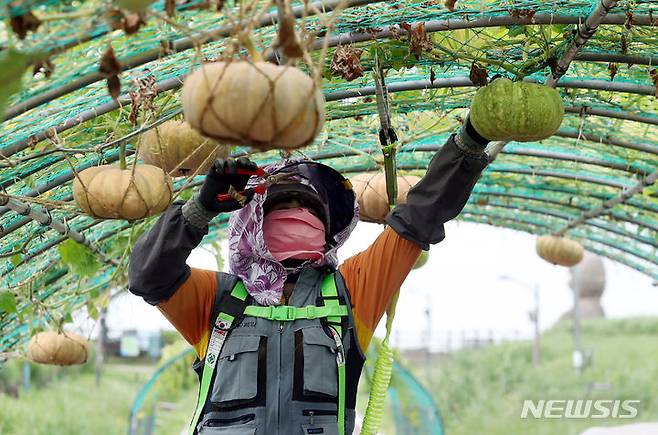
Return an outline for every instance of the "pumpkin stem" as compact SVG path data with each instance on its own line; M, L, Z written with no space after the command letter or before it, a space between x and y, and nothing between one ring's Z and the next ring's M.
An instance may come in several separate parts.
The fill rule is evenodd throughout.
M126 144L125 142L120 145L119 154L119 161L120 169L125 170L127 166L126 161Z
M242 45L248 50L250 56L254 62L260 62L264 60L260 52L256 48L247 32L242 32L239 36L239 40Z

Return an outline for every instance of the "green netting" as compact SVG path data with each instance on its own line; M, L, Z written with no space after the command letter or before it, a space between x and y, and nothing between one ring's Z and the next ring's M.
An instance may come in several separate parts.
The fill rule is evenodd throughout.
M57 248L68 237L0 205L0 288L16 294L17 313L0 311L0 353L13 348L46 322L59 323L71 309L87 304L90 313L107 290L125 288L125 271L130 245L154 218L137 223L98 220L81 214L71 199L72 171L119 160L119 145L126 143L129 156L135 151L140 131L146 131L157 121L180 116L179 87L181 78L204 60L222 57L233 45L223 32L236 24L242 2L227 1L223 12L201 7L203 0L179 3L174 18L166 18L163 1L156 1L144 20L148 23L132 36L110 28L107 19L111 1L58 2L34 1L0 3L0 15L16 17L32 11L43 23L20 41L7 24L0 26L0 48L13 47L41 59L48 57L56 67L51 76L26 70L23 90L10 99L10 118L0 125L0 184L4 192L49 213L86 237L91 247L117 263L105 262L94 276L80 278L61 262ZM328 101L326 126L313 145L293 153L322 161L348 174L381 170L383 162L377 134L379 128L372 75L376 54L384 68L390 92L392 123L399 137L398 170L422 174L430 159L462 121L476 89L468 79L473 62L486 69L489 77L499 75L543 82L551 73L551 68L572 43L574 30L597 5L598 1L457 0L455 11L449 11L440 0L355 1L339 14L325 59L317 49L309 54L323 73L323 90ZM658 76L651 74L658 62L658 4L654 1L620 1L577 55L558 86L568 113L558 133L539 143L509 143L482 177L460 219L538 234L555 232L621 194L658 169ZM581 241L590 250L658 278L658 188L648 185L642 192L567 231L567 235ZM154 99L155 112L141 112L135 126L129 122L130 102L122 98L119 108L108 95L104 77L98 73L100 59L110 43L120 61L129 68L121 74L122 95L138 90L139 80L152 77L164 90ZM338 41L360 51L364 76L348 82L329 68ZM294 2L294 6L307 11L297 24L308 33L323 36L333 19L320 3ZM418 57L400 25L425 23L430 49L420 50ZM253 33L256 46L266 50L277 36L271 19L261 19ZM235 156L247 152L262 165L280 159L279 152L255 153L245 148L234 148ZM203 179L199 176L175 182L184 200ZM254 2L262 18L277 10L267 1ZM211 241L223 234L225 221L216 222L206 240ZM51 127L58 130L56 141L44 137ZM324 2L329 10L341 2ZM29 110L11 112L25 103Z

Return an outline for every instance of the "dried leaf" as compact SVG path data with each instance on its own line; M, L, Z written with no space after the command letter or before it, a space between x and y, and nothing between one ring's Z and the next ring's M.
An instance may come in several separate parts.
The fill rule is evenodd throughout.
M123 29L124 25L123 21L124 19L124 14L120 9L116 8L112 8L107 11L105 15L107 21L112 30L116 30Z
M25 39L29 31L35 32L38 28L42 22L31 12L29 11L22 15L11 17L11 21L10 19L12 29L18 36L20 40Z
M152 74L142 78L132 80L133 85L137 87L137 91L132 91L129 93L131 100L131 111L129 115L129 120L133 126L137 126L138 116L140 111L155 111L154 101L158 93L157 83L155 78Z
M655 68L651 70L650 69L649 74L655 87L655 96L658 97L658 69L655 69Z
M173 41L169 40L162 40L160 42L162 56L166 56L174 53L174 50Z
M105 75L106 77L119 74L122 68L120 63L116 57L112 46L110 45L103 55L100 64L99 71Z
M107 84L108 92L111 97L116 100L119 96L121 91L121 87L120 80L118 76L114 75L107 78Z
M628 46L627 39L625 35L626 34L622 34L620 39L621 47L621 52L622 54L626 54L628 50Z
M123 23L123 29L126 34L130 35L138 32L141 27L146 24L143 15L140 13L129 13L124 16Z
M352 46L339 46L336 50L332 59L331 66L331 70L333 74L339 75L346 80L350 81L363 76L363 68L361 64L360 59L363 50L351 47Z
M28 57L27 55L12 48L0 51L0 114L3 114L11 96L19 92L22 88L22 78L28 63Z
M610 76L610 80L613 81L618 71L618 65L615 63L609 63L608 65L608 69Z
M290 3L288 0L276 0L279 19L278 28L278 38L274 46L284 54L287 58L299 58L303 56L304 51L295 28L295 18L292 11Z
M457 0L445 0L444 5L449 11L453 12L457 9L455 7Z
M436 77L435 71L434 71L432 67L430 67L430 83L433 83L435 81Z
M418 61L421 57L423 51L430 51L434 48L431 40L425 29L425 22L411 24L404 22L399 25L408 32L410 45L409 52L414 54L414 55Z
M469 77L473 84L479 87L486 86L488 83L488 73L486 69L481 67L476 63L474 62L471 66Z
M509 11L510 16L518 18L527 18L527 19L532 21L533 18L537 11L536 10L526 9L517 9L513 10Z
M49 58L45 60L41 60L36 62L33 67L33 76L40 72L44 74L46 78L50 78L54 70L55 66Z
M165 10L168 17L174 17L176 12L176 0L165 0Z

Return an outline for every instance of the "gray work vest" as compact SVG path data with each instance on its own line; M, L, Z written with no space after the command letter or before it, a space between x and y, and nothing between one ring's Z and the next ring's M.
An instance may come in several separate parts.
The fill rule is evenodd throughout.
M290 322L282 322L246 316L234 326L224 342L215 370L215 374L198 428L199 435L310 435L315 434L338 435L337 412L338 379L336 365L336 343L325 331L322 319L300 319ZM365 358L358 344L348 292L340 275L336 271L336 284L341 303L347 305L349 314L343 328L343 343L346 355L346 411L345 434L352 434L354 428L356 393L359 379ZM309 268L302 270L287 305L299 307L321 304L322 272ZM232 289L237 279L234 275L219 273L216 306L223 296ZM215 306L212 322L223 307ZM202 370L203 362L197 362L196 371Z

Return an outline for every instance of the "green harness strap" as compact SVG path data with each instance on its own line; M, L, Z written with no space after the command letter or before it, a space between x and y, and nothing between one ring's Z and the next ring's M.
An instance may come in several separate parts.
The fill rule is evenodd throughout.
M342 333L341 316L329 316L327 320L329 327L337 346L337 353L336 357L338 374L338 412L337 419L339 435L345 435L345 414L346 378L345 353L342 341ZM324 276L321 291L325 307L340 307L335 279L335 274ZM342 306L346 309L348 307Z
M207 399L211 381L217 360L235 317L226 313L221 311L217 317L214 324L205 358L205 361L196 409L188 431L189 435L194 434ZM232 296L242 301L246 300L248 293L242 281L238 280L231 292Z
M338 393L338 405L337 422L340 435L345 435L345 406L346 384L345 352L342 342L342 334L341 317L348 317L348 307L340 304L334 274L330 274L323 278L321 293L325 305L320 307L314 306L297 307L291 306L247 306L244 310L244 315L275 321L293 321L299 319L313 319L326 318L331 333L337 347ZM189 435L193 435L206 402L214 369L224 342L235 317L221 311L216 319L210 339L205 361L196 409L189 430ZM231 291L231 296L244 301L248 294L243 282L239 280Z

